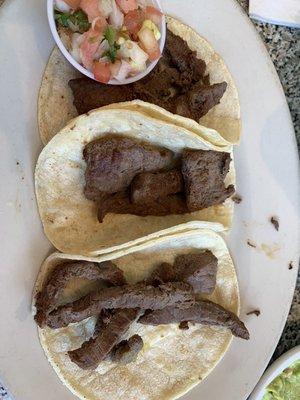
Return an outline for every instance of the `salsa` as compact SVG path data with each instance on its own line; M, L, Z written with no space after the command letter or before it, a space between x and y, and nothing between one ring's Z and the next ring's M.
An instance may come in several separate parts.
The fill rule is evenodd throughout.
M74 59L87 69L93 73L96 80L103 83L107 83L113 78L120 81L144 71L151 62L157 60L161 55L159 44L161 36L160 28L163 14L158 9L151 5L145 0L54 0L54 14L58 33L64 44Z

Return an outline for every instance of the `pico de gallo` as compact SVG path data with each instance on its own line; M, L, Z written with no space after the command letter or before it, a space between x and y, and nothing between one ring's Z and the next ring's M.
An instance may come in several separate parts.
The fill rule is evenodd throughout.
M161 36L160 28L163 14L147 0L54 0L54 14L58 33L64 44L74 59L94 74L96 80L103 83L107 83L113 78L121 82L125 79L136 75L145 70L150 63L161 56L159 44Z

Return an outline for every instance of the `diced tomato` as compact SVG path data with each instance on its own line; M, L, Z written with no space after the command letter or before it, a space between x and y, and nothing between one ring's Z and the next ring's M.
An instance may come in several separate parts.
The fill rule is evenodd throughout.
M73 10L76 10L79 6L81 0L64 0L64 2L68 4Z
M146 27L143 27L138 33L138 37L140 41L141 45L141 47L145 50L149 57L149 61L153 61L159 58L161 54L160 52L159 45L156 39L152 30Z
M138 9L137 0L116 0L117 3L121 10L126 14L130 11Z
M145 18L148 19L149 19L158 26L160 26L163 14L162 15L161 11L156 8L152 6L147 6L145 10Z
M111 77L111 68L110 70L111 65L109 62L97 61L95 61L93 65L93 70L94 76L96 80L102 83L108 83Z
M126 27L129 34L135 35L138 33L142 26L143 22L145 18L144 12L141 10L132 10L134 11L130 11L125 15L124 24Z
M83 41L80 46L80 50L83 66L91 71L93 64L94 56L98 49L102 35L102 34L97 31L90 29L90 30L84 33L84 37Z
M99 7L99 3L98 0L81 0L80 3L80 8L87 14L89 22L92 23L94 19L102 15L101 14Z
M92 26L92 29L96 32L103 33L105 29L108 24L106 18L102 16L100 16L96 18L93 20Z
M111 74L112 77L116 77L118 74L120 70L121 66L121 62L120 60L116 60L115 62L110 64L110 68Z

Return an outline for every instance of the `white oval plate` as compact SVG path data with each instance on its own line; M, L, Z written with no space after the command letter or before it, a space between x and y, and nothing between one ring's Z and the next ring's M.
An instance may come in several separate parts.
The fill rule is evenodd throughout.
M272 364L265 372L252 393L249 400L262 400L264 395L265 395L267 386L288 367L298 360L300 360L300 346L296 346L296 347L292 349L285 353Z
M242 301L241 316L250 330L251 340L247 342L236 339L222 361L204 382L185 396L186 400L206 399L244 400L254 387L266 366L280 337L290 306L297 274L297 252L300 241L297 222L299 218L299 190L298 157L293 129L286 101L277 75L258 34L236 2L232 0L166 0L161 3L165 10L190 25L210 41L216 50L223 56L233 75L239 90L242 110L243 132L241 146L235 150L238 192L243 198L242 204L236 206L234 225L228 243L237 267ZM46 2L39 0L9 0L0 9L1 31L0 50L1 62L0 85L0 146L1 150L0 165L1 176L0 205L0 242L1 250L0 283L1 304L0 315L0 375L17 400L74 400L74 396L63 386L48 363L39 344L36 327L30 312L31 293L38 270L51 248L43 233L35 202L33 176L35 163L42 146L38 135L36 102L41 78L53 44L47 21ZM268 220L273 215L279 217L280 227L278 233ZM260 317L245 314L255 308L261 309ZM247 238L256 243L257 247L253 249L247 245ZM292 260L294 268L289 271L288 266Z

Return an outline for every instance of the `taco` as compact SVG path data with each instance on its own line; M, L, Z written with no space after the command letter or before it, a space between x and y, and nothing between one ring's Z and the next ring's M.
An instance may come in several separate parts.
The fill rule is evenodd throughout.
M121 86L103 85L81 76L68 63L56 47L51 55L44 74L39 95L38 108L38 119L41 141L45 144L73 117L99 107L118 103L127 102L126 107L130 107L130 101L137 100L142 100L147 103L152 103L159 107L152 107L137 103L132 103L133 110L138 106L143 107L143 111L164 119L175 118L169 114L177 114L177 124L188 128L206 139L210 137L213 143L220 146L225 146L229 143L238 143L241 129L238 93L233 80L222 58L215 52L210 44L191 28L171 17L167 17L168 32L165 50L161 59L157 66L147 77L136 83ZM209 134L202 126L210 128Z
M249 333L237 316L239 309L239 290L234 266L225 243L219 235L210 229L210 224L202 223L201 228L155 238L137 246L129 247L95 258L89 258L55 253L46 259L39 273L34 291L33 312L39 327L40 342L50 363L63 383L79 398L99 400L104 398L151 399L171 400L177 398L190 390L207 376L223 357L234 335L245 339L249 339ZM103 309L104 305L109 305L110 309ZM148 308L146 314L142 307Z
M43 150L37 162L35 180L38 206L45 233L54 246L62 252L76 254L89 254L95 252L104 252L106 247L118 246L158 231L191 221L203 221L219 222L226 228L230 228L233 211L233 202L229 197L233 194L235 178L231 147L217 147L204 140L198 135L182 127L155 119L139 112L121 109L98 109L74 119L59 133L53 138Z

